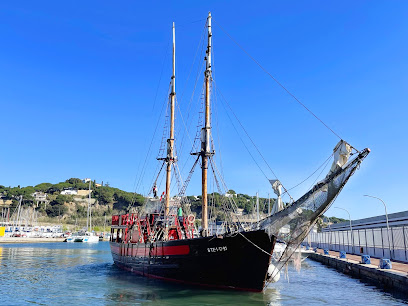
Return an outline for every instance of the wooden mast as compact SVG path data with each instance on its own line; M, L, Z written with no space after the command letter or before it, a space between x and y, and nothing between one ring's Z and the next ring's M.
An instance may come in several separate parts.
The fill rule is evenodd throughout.
M170 132L169 139L167 139L167 156L165 160L167 164L166 179L165 204L165 213L166 221L169 213L170 199L170 192L171 174L171 170L172 164L175 160L174 155L174 133L175 99L176 94L175 89L175 26L173 21L173 70L171 80L170 106Z
M210 96L211 74L212 74L211 67L211 50L212 44L211 13L209 12L207 20L208 34L208 44L206 52L206 59L205 82L205 125L202 131L202 145L201 149L202 163L202 230L202 235L207 237L208 233L208 210L207 187L207 179L208 163L208 159L212 154L210 150L210 133L211 129L210 118Z

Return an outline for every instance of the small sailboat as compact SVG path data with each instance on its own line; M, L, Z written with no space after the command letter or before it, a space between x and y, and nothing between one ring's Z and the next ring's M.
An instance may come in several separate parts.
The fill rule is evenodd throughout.
M206 287L261 292L271 282L276 281L283 266L293 255L300 244L321 215L326 211L369 152L369 148L357 152L350 158L352 147L341 139L334 151L334 163L327 176L296 201L283 205L280 199L282 186L279 181L271 181L272 187L278 194L278 203L269 216L247 224L239 219L233 197L223 197L223 206L226 214L225 229L222 233L209 230L208 190L208 172L214 174L216 185L227 188L215 164L211 128L210 94L212 79L212 40L211 13L207 19L207 45L205 57L204 90L204 118L198 151L192 153L195 158L195 162L186 181L180 185L178 194L174 197L170 197L172 170L176 176L178 172L175 150L175 100L176 96L175 83L175 30L173 22L173 69L169 99L169 131L165 156L157 159L162 163L158 176L165 168L166 188L161 198L157 196L156 179L152 187L153 194L140 209L112 216L110 246L114 263L119 267L137 274L152 278ZM201 226L197 228L195 217L189 209L189 202L185 195L186 189L196 164L201 164L202 213ZM286 226L290 232L285 242L286 246L275 263L271 262L275 244L280 235L281 229Z
M91 203L91 182L90 180L89 185L88 203L87 214L87 223L86 228L84 228L80 231L74 233L65 240L68 242L75 242L94 243L99 242L99 237L96 233L92 231L92 224Z

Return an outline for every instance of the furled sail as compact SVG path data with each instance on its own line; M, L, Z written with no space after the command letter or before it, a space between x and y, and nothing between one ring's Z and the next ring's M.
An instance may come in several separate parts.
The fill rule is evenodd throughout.
M333 150L333 152L334 160L330 170L329 174L333 173L340 168L344 166L347 162L350 156L351 150L351 146L343 140L340 140Z
M269 180L269 181L271 184L275 194L277 195L277 199L275 202L271 212L272 215L280 211L284 208L283 205L282 198L281 200L282 190L282 185L280 181L278 180Z
M271 275L271 280L278 273L295 251L307 235L318 219L330 206L351 176L356 170L365 157L369 154L370 150L366 149L360 152L356 157L346 164L343 163L350 154L347 153L350 146L342 140L336 147L334 151L339 157L335 165L336 170L331 169L325 179L319 182L308 192L299 199L278 212L262 220L258 224L259 228L264 228L269 235L273 235L279 237L279 230L284 226L288 224L290 227L290 232L285 238L287 246L281 257L275 267L274 271Z

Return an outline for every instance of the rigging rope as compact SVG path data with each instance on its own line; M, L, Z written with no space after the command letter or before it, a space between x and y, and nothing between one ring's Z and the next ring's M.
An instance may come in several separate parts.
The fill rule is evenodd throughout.
M240 232L237 233L239 234L244 238L250 243L261 251L268 255L269 256L271 256L271 253L268 252L263 249L257 245L256 244L246 237Z
M155 106L159 90L162 78L165 65L167 56L168 55L167 53L170 45L170 41L169 41L165 50L165 53L162 65L162 67L160 75L159 82L157 87L153 104L152 111L153 113Z
M140 176L137 184L135 190L137 190L144 176L145 169L150 152L152 147L153 141L154 141L158 126L160 122L160 118L163 112L165 104L167 107L167 103L164 103L161 110L160 114L158 117L158 118L154 132L148 149L144 162ZM169 87L169 92L170 90L170 85ZM166 99L167 101L167 98Z
M214 158L210 157L210 162L211 168L213 172L215 181L219 190L221 191L221 189L219 186L219 185L217 178L217 174L220 179L226 193L229 190L225 182L216 165L215 162ZM239 224L242 227L240 228L244 228L241 221L238 216L237 211L238 213L238 207L233 198L229 198L229 196L227 199L230 205L231 209L235 214Z
M315 180L309 188L310 190L316 183L316 182L326 168L329 163L330 159L330 157L329 157L326 162L326 163L322 169L322 170L316 178ZM335 153L331 154L334 155L334 154Z
M151 150L154 139L160 122L160 118L167 103L163 103L160 113L158 117L153 135L151 139L149 147L140 173L139 178L135 178L134 188L134 192L132 196L131 203L131 207L133 207L135 199L136 193L144 176L146 164L147 164L147 160ZM168 91L170 91L170 84L169 87Z
M214 20L213 21L238 47L253 61L267 74L283 89L296 101L302 106L312 115L319 121L329 130L336 136L341 140L342 138L332 129L321 119L315 114L304 104L282 84L270 73L253 57L230 35Z
M225 102L228 107L249 139L265 163L276 179L278 179L277 175L275 173L271 168L262 154L259 149L254 142L238 118L228 102L225 98L220 91L218 87L215 86L216 91L220 94L222 98ZM246 149L260 170L264 175L269 182L269 179L258 163L256 161L252 154L240 136L228 113L227 109L226 111L227 115L231 122L238 135L239 136L241 141L244 145ZM284 189L285 193L287 193L291 200L293 201L293 199L286 188L282 185ZM215 85L215 80L214 83Z
M294 186L286 190L288 190L288 191L293 189L297 187L305 182L310 178L322 167L327 164L327 163L332 157L334 153L332 153L316 170L306 178L302 181ZM287 192L285 191L282 195L283 195ZM319 177L321 174L320 172Z
M156 103L159 90L165 65L167 54L170 45L170 41L169 41L166 48L164 53L162 66L159 80L158 85L156 89L155 95L153 103L152 112L154 112L154 110ZM134 192L131 201L131 206L132 208L135 200L136 189L137 190L138 188L138 178L136 174L133 186L134 188ZM159 123L159 119L156 126L156 130ZM138 168L139 170L140 168L140 167L141 159ZM154 138L153 136L152 140L153 142L153 138ZM150 146L152 143L151 141L151 143ZM149 150L150 152L150 147ZM147 155L148 156L149 152Z
M179 113L182 120L181 120L185 129L185 133L183 134L183 138L181 143L180 146L180 152L182 152L183 143L184 135L187 134L187 137L190 142L192 147L194 146L194 144L188 132L188 129L183 116L177 100L176 98L176 105Z

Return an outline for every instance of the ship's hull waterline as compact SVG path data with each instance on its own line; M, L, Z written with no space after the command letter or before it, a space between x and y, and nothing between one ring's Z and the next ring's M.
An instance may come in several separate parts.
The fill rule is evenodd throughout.
M154 242L150 243L126 243L110 242L113 259L116 265L121 268L147 277L188 284L207 287L259 292L263 290L275 242L275 237L270 238L264 230L253 231L238 233L231 235L205 237L201 238Z

